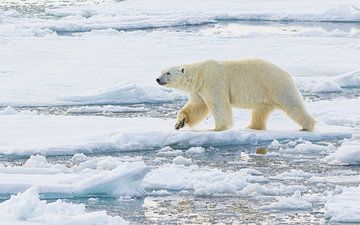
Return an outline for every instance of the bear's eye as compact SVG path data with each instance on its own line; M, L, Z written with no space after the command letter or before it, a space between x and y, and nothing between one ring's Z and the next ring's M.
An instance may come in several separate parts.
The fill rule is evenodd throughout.
M167 72L166 75L170 75L170 72Z

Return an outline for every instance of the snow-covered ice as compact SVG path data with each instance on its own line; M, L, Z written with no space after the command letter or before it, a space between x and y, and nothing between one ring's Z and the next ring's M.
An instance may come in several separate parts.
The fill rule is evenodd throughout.
M203 196L225 194L236 194L236 192L243 189L247 184L247 178L253 176L245 171L244 172L240 171L237 172L233 171L222 171L218 169L206 168L200 168L195 165L186 166L174 164L165 165L157 169L155 169L145 177L143 184L146 189L152 189L181 190L193 190L195 195Z
M48 225L52 224L65 225L73 224L82 225L80 224L89 225L113 225L115 224L120 225L124 224L125 225L130 223L117 216L114 217L107 215L106 211L86 212L85 205L83 204L78 204L68 203L62 200L58 200L54 202L49 203L45 200L40 200L40 197L37 188L33 187L15 195L12 195L10 199L4 202L0 203L0 216L2 224L13 225Z
M360 163L360 137L357 133L356 135L354 135L352 139L346 140L345 140L337 150L325 158L324 157L324 161L328 162L329 164L336 165L359 165Z
M351 187L349 188L344 188L341 194L335 195L331 195L327 197L325 205L325 216L330 219L330 221L342 222L347 223L360 223L360 207L359 203L360 199L359 191L360 191L359 187Z
M33 186L38 187L38 191L43 195L54 198L64 197L71 198L92 195L121 196L121 195L136 196L140 196L144 193L141 184L145 175L149 172L150 168L144 165L143 161L135 161L125 162L117 160L112 160L108 158L95 160L89 159L79 164L69 168L63 165L57 164L49 164L44 156L31 156L22 167L11 167L11 166L0 168L0 185L1 187L0 194L5 195L14 194L24 191Z
M306 200L301 196L301 192L298 190L297 189L291 197L279 197L277 198L277 202L272 203L269 205L263 206L262 209L271 210L305 210L310 209L312 208L312 204Z
M114 118L86 116L23 115L6 115L0 116L2 127L0 130L0 134L4 139L0 140L0 152L4 154L27 155L35 154L58 155L67 155L80 152L97 153L101 153L105 149L116 151L144 150L160 148L166 146L180 146L178 147L207 145L208 146L218 146L232 144L248 144L265 142L269 142L275 139L297 139L301 138L305 140L316 141L324 140L332 138L342 139L351 137L351 132L345 130L341 131L322 131L327 126L317 128L319 131L313 133L297 131L295 126L291 132L285 128L278 130L261 131L241 130L239 128L221 132L205 131L200 132L188 130L177 132L173 130L173 126L174 120L167 119L145 118ZM211 128L212 120L203 125ZM312 150L318 151L319 146L315 145L318 148ZM321 150L326 147L320 146ZM139 127L143 128L139 132ZM286 127L285 123L281 124Z

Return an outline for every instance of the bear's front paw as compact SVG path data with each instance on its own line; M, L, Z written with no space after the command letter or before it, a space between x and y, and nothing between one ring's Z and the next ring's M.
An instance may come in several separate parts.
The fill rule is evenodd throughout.
M181 119L183 120L178 120L176 124L175 125L175 129L178 130L184 127L185 125L185 118Z

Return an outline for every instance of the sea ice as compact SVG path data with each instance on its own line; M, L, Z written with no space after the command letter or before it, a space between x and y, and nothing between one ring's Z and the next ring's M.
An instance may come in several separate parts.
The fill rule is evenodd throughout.
M68 225L72 224L81 225L121 225L129 224L128 222L117 216L114 217L107 215L106 211L86 212L85 205L83 204L78 204L68 203L62 200L58 200L49 204L44 200L40 200L38 190L36 187L32 187L16 195L12 195L10 199L0 203L0 215L2 224L11 225L16 225L20 224L25 225L49 225L53 224L62 225Z
M344 188L342 193L337 195L329 195L326 200L325 207L325 217L330 218L330 221L342 222L347 223L360 223L360 187L350 187L348 188Z
M355 134L352 139L347 140L343 141L341 145L336 151L332 153L323 160L327 162L332 165L359 165L360 163L360 136L359 134Z
M271 204L266 206L261 207L262 209L269 210L279 210L283 211L296 210L307 210L312 208L312 204L306 200L304 198L299 190L298 190L294 192L294 194L290 197L276 197L277 201L277 202Z

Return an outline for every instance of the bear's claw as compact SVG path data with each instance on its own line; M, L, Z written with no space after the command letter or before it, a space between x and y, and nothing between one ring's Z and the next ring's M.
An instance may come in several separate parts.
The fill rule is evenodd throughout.
M183 119L178 121L175 125L175 129L178 130L181 128L183 128L185 125L185 118Z

